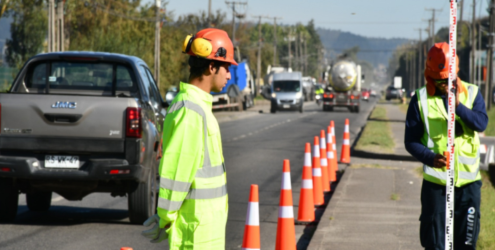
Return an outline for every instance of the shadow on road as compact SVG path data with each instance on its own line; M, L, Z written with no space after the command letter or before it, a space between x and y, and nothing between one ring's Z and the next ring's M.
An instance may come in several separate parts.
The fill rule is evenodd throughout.
M25 211L18 214L13 224L24 225L39 225L64 226L91 223L116 224L129 224L128 220L122 221L128 218L128 210L93 208L78 207L62 206L52 206L47 212L33 212L28 210L27 206L19 206L19 211Z

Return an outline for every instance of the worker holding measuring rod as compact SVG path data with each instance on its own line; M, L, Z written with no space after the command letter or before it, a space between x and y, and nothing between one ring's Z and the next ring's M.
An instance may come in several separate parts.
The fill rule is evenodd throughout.
M479 170L479 151L480 141L477 133L484 131L488 122L484 100L477 86L463 81L457 75L459 62L458 57L455 67L451 67L455 71L451 91L448 91L450 58L449 43L435 43L428 53L424 75L427 82L426 86L418 89L410 102L407 113L405 128L405 146L409 153L424 164L423 169L423 181L421 195L422 210L420 218L420 238L422 246L428 250L441 250L446 249L446 237L449 233L446 229L446 209L448 202L446 194L446 185L453 184L453 208L454 212L453 221L455 226L452 232L454 249L475 249L480 227L480 199L481 177ZM453 182L447 183L448 177L447 168L448 160L444 154L448 149L448 139L449 135L453 137L455 153L448 158L454 165L454 175ZM454 134L448 134L448 100L455 92L455 119Z

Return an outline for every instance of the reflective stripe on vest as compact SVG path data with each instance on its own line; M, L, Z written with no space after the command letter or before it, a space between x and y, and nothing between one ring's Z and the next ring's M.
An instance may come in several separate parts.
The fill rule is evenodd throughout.
M211 164L207 142L207 129L206 116L203 109L197 104L193 102L184 100L175 103L171 106L168 112L169 113L176 111L182 108L186 108L196 112L203 118L204 130L204 146L205 150L203 164L202 168L198 169L195 177L200 178L211 178L220 176L225 173L225 168L223 163L217 166L212 166ZM185 199L210 199L219 198L227 195L227 188L225 184L219 187L214 188L196 189L190 188L192 183L174 180L162 177L160 179L160 187L166 189L179 192L188 192L188 193ZM158 204L159 207L170 211L174 211L179 210L182 205L183 201L172 201L159 197Z
M427 147L430 148L434 147L434 143L431 138L430 133L428 117L428 111L427 92L426 87L423 87L423 88L419 90L419 94L423 115L425 125L428 136L428 143Z
M474 91L474 87L472 86L468 86L468 98L470 107L468 108L472 108L472 104L474 100L473 99L474 95L475 95Z

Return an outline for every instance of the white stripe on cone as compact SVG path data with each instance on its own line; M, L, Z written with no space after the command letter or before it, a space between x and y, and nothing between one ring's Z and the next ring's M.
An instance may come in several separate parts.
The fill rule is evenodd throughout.
M302 180L301 188L302 187L304 189L311 189L313 188L313 184L312 180Z
M329 159L333 159L334 157L333 151L329 151L328 153L327 151L327 158Z
M248 207L247 216L246 220L245 225L255 226L259 226L259 203L257 202L249 202Z
M328 143L332 143L332 135L329 133L327 133L327 141Z
M291 190L291 179L290 172L283 172L283 177L281 189L284 190Z
M334 127L331 127L331 133L333 137L335 135L335 131Z
M320 165L323 166L328 166L327 162L327 158L321 158L320 161Z
M304 167L305 166L312 166L312 164L311 153L305 153Z
M251 248L242 248L242 250L261 250L259 248L255 249Z
M344 133L349 133L349 126L347 125L345 125L345 128Z
M334 142L332 145L332 149L335 151L336 150L336 146Z
M315 145L314 147L314 151L313 153L314 157L320 157L320 153L319 150L320 152L319 145Z
M320 141L320 149L326 149L326 145L325 138L321 138Z
M279 209L279 214L278 218L294 218L293 211L293 207L291 206L280 206Z
M321 172L321 168L313 168L313 176L320 177L322 176Z
M343 145L349 145L350 143L349 139L344 139L343 141Z

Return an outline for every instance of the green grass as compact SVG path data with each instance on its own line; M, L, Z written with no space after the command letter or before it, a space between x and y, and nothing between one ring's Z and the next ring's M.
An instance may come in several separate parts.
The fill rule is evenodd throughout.
M387 122L388 116L387 118L386 109L378 106L376 106L371 115L369 119L377 119L377 121L369 120L366 125L356 145L355 149L360 150L373 152L378 153L394 153L394 149L395 145L391 132L389 122Z
M483 184L481 190L481 225L479 238L477 244L477 249L484 250L488 250L495 249L495 193L495 189L493 185L490 181L489 175L486 171L482 171L482 180Z
M396 193L392 193L394 194L391 194L391 200L398 201L396 200L400 200L400 195Z
M492 108L491 110L487 112L489 120L488 123L488 125L485 131L485 135L488 136L495 136L495 108Z

